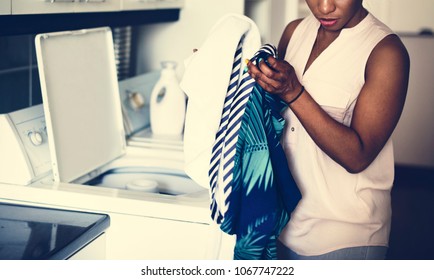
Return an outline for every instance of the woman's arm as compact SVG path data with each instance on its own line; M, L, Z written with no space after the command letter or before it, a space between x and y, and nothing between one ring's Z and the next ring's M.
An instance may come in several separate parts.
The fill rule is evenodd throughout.
M329 156L348 171L354 173L360 172L369 166L384 146L391 135L397 123L403 108L407 90L409 71L409 56L404 46L397 36L392 35L383 39L373 50L368 60L365 75L365 83L358 98L354 111L351 125L348 127L336 121L327 114L314 100L306 90L290 107L316 144ZM249 62L249 72L266 91L277 94L288 103L295 97L300 90L301 86L291 65L285 61L270 58L268 62L273 70L267 67L265 63L261 63L258 68ZM282 35L282 41L287 40Z

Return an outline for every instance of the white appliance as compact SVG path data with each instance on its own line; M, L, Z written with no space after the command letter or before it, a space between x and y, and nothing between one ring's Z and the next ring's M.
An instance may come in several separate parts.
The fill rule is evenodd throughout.
M182 151L183 149L183 142L182 135L178 136L164 135L153 135L150 126L150 99L152 91L160 76L160 71L154 71L123 80L119 82L119 92L121 100L122 111L126 136L127 145L130 146L150 148L159 148L171 150Z
M27 163L19 170L31 180L22 181L4 180L0 176L0 191L3 201L103 212L110 215L111 225L107 233L107 259L230 259L232 255L232 240L221 233L209 218L209 192L197 185L183 173L182 151L178 148L170 149L149 145L145 147L126 146L110 28L95 29L45 34L38 35L36 39L38 63L44 103L45 123L40 120L41 106L3 116L4 124L0 128L14 132L9 134L18 147L5 162L13 162L16 156ZM44 162L44 171L35 172L39 162ZM28 128L20 130L21 123L28 123ZM23 116L21 121L15 121L16 115ZM33 150L38 150L40 154L33 156ZM52 165L47 168L47 161Z
M0 182L12 184L27 185L39 179L51 174L51 166L49 150L47 142L46 125L42 105L41 105L7 114L0 115L0 155Z

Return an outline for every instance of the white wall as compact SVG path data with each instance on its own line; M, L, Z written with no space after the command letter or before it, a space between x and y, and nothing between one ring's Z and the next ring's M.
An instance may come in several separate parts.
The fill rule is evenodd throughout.
M433 77L434 69L434 37L430 36L401 36L402 40L406 47L409 53L411 62L410 71L410 78L406 101L401 118L392 136L394 142L395 160L398 164L421 166L434 168L434 81Z
M426 28L430 29L434 31L434 1L432 0L364 0L364 5L377 17L386 23L390 28L399 33L418 33L421 29Z
M261 38L263 43L269 43L277 45L279 41L284 29L288 23L299 16L298 7L298 0L246 0L245 12L246 16L250 17L257 25L261 33Z
M414 34L419 32L423 29L430 29L434 31L434 0L364 0L364 5L368 10L385 23L397 33L410 33ZM311 12L304 0L246 0L246 14L254 20L260 29L263 41L269 43L277 44L284 28L289 22L295 19L304 17Z
M271 21L270 42L277 45L286 26L289 22L299 17L300 15L298 8L299 6L299 0L272 0L271 11Z
M139 31L138 41L137 74L141 74L146 72L160 69L160 62L163 60L173 60L178 62L178 67L177 72L179 76L184 71L183 63L184 59L191 55L193 49L199 47L205 39L209 31L219 18L228 13L244 14L244 0L185 0L185 6L181 11L179 21L171 23L158 24L142 26Z
M434 0L364 0L365 7L400 35L409 52L411 61L409 86L405 106L399 122L392 136L394 143L395 160L396 164L427 167L434 168L434 126L432 122L434 118L434 83L432 76L434 69L434 37L407 36L403 34L416 34L426 27L434 32Z

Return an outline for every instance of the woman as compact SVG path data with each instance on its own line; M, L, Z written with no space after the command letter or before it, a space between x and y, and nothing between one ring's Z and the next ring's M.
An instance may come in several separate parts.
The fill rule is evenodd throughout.
M394 177L393 149L390 137L402 112L407 90L410 63L407 51L398 37L386 26L379 21L363 7L363 0L306 0L313 15L289 23L282 36L278 47L280 60L269 58L267 63L261 62L257 67L249 62L249 74L267 91L277 95L288 104L288 109L283 113L286 123L284 134L281 139L290 169L299 187L303 197L292 214L291 219L280 235L278 257L285 259L384 259L387 251L391 217L390 193Z

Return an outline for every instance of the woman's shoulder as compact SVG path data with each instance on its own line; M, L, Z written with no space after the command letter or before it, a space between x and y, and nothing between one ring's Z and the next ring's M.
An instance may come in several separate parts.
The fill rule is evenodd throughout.
M286 29L285 27L285 32L287 32L291 34L292 35L295 30L304 19L305 21L305 18L300 18L295 20L294 20L287 24Z
M398 35L394 34L389 34L391 35L386 36L374 47L368 60L368 70L370 65L374 65L389 64L396 63L400 64L403 68L409 68L410 60L408 52L405 46L402 42Z
M287 46L290 40L296 29L299 25L304 19L305 18L299 18L288 23L285 28L283 32L279 42L278 49L279 54L284 54L286 51Z

